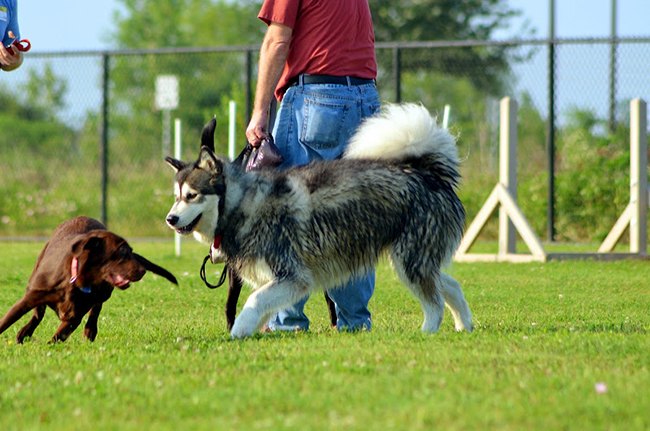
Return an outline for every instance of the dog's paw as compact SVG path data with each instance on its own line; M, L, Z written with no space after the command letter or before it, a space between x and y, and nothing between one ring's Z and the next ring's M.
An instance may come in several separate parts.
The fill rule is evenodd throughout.
M231 332L231 339L239 339L247 337L252 335L256 328L257 324L260 319L260 314L253 308L248 307L244 307L241 313L236 319Z
M98 331L96 327L90 327L86 326L84 330L84 336L83 334L84 339L86 339L92 342L95 340Z
M24 327L20 330L18 332L16 336L16 343L19 344L23 344L25 338L28 338L32 336L33 332L34 331L29 328L29 324L28 326Z

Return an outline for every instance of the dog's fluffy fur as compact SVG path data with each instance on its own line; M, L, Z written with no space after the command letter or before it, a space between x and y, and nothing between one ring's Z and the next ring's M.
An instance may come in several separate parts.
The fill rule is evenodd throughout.
M338 160L317 162L280 171L270 170L247 173L214 154L214 122L204 130L198 161L190 164L167 157L167 162L176 170L175 183L176 200L167 217L168 224L182 234L193 233L197 240L210 245L213 259L226 260L254 289L230 332L233 338L245 337L260 329L272 314L302 298L314 290L333 288L373 268L382 252L387 252L399 277L421 302L424 314L423 332L436 332L441 324L445 304L451 309L457 330L473 330L471 314L458 281L441 271L443 266L450 262L462 236L465 212L455 190L459 179L457 150L454 137L437 126L427 110L419 105L407 104L386 106L381 114L365 121L353 138L343 158Z

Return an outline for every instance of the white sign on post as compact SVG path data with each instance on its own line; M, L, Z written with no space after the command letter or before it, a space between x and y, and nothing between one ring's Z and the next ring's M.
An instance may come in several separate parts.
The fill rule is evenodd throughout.
M179 81L177 76L171 75L159 75L156 79L156 84L155 105L156 109L162 111L163 115L162 152L164 157L169 156L171 149L171 141L170 128L171 126L170 111L178 107L179 99Z
M178 108L179 98L179 81L177 76L171 75L159 75L156 80L156 90L155 105L157 110L170 110Z

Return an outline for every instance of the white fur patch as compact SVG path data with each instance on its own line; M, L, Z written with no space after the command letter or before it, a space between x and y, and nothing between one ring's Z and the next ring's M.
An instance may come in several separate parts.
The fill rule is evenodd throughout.
M345 158L364 158L397 159L405 157L418 157L425 153L436 152L442 153L453 162L458 162L458 152L455 142L455 138L445 129L438 127L426 108L417 104L385 105L380 114L369 118L364 121L353 137L345 153Z

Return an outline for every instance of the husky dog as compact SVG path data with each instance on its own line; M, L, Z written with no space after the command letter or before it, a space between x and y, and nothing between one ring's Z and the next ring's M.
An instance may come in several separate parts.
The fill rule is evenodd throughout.
M455 191L459 179L457 150L454 137L437 126L427 110L419 104L388 105L381 113L365 121L353 137L343 157L332 161L320 161L284 170L264 170L247 172L214 154L214 120L204 128L198 160L190 163L170 158L165 159L175 170L175 202L166 218L167 224L181 234L193 234L198 241L211 245L212 262L226 261L253 289L231 331L232 338L246 337L261 329L273 314L318 289L331 289L373 268L382 253L387 253L399 277L421 303L424 314L423 332L436 332L440 326L446 303L454 317L456 330L473 331L470 311L458 282L441 270L451 260L461 240L465 219L464 209Z

